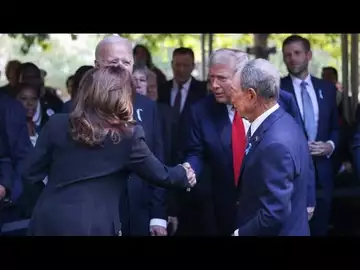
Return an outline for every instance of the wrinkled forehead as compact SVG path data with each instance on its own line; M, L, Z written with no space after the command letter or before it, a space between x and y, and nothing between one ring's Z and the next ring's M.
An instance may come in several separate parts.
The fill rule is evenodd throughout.
M110 61L115 59L119 59L123 60L132 61L133 58L132 49L130 45L125 43L126 42L121 42L117 43L105 44L98 50L97 60Z
M209 76L223 76L227 77L233 75L234 71L234 69L231 65L227 64L214 64L209 67Z

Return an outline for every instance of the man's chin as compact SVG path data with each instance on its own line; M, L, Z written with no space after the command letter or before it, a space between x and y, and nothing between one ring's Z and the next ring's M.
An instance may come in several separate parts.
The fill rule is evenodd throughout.
M214 95L217 102L223 104L227 104L228 102L227 98L224 96L220 96Z

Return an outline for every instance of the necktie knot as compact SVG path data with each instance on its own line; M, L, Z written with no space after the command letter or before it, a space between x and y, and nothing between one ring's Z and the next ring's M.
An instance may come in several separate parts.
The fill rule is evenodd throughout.
M306 90L307 84L307 82L306 81L302 81L300 84L300 86L302 90Z

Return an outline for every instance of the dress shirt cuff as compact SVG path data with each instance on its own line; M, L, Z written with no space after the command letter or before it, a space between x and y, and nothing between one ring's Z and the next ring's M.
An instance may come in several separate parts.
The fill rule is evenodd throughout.
M316 207L310 206L307 207L307 212L310 213L314 212L315 208Z
M239 236L239 229L236 229L233 234L233 236Z
M329 140L329 141L326 142L330 144L331 144L332 148L332 150L330 154L326 156L329 158L331 157L335 149L335 145L333 141Z
M163 219L154 218L150 220L150 227L153 226L160 226L166 228L167 228L167 221Z

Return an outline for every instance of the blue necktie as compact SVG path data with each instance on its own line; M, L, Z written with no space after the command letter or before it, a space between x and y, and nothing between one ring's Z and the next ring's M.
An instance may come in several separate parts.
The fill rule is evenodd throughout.
M314 108L313 108L311 99L306 87L307 83L303 80L300 85L301 89L302 100L303 110L303 118L307 135L308 137L308 141L315 141L317 133L317 127L316 123L315 118Z
M245 152L246 156L250 150L252 145L251 145L250 141L251 137L251 124L247 132L247 143Z

